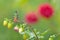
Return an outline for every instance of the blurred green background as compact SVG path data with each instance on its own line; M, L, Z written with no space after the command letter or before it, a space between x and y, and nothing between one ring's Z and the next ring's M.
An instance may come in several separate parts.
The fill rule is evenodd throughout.
M19 16L22 21L24 17L24 14L26 14L26 12L32 11L36 11L39 5L46 2L52 3L51 4L53 7L55 11L54 12L54 16L49 20L47 20L43 18L41 18L39 23L35 25L32 26L35 28L37 28L38 31L43 32L48 29L50 29L50 31L46 34L44 39L42 40L48 40L49 36L50 35L60 33L60 0L0 0L0 40L24 40L22 39L22 35L20 35L20 34L16 32L12 29L9 30L9 29L3 26L3 22L4 18L8 17L6 18L12 18L16 10L20 11L19 12ZM60 35L59 35L55 38L53 39L55 40L60 40ZM51 27L51 25L52 25L52 26ZM57 31L57 32L56 33L56 31Z

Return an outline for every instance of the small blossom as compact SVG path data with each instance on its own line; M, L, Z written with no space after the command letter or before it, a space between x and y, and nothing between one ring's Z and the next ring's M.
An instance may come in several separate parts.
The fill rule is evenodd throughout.
M51 38L50 36L49 40L53 40L52 36Z
M9 22L4 20L3 25L6 26L7 26L8 23Z
M22 33L23 32L23 28L19 28L19 33Z
M15 22L18 22L17 16L16 18L15 16L13 21Z
M15 26L14 29L17 33L19 30L18 26Z
M13 22L9 22L8 25L8 29L11 29L13 25Z

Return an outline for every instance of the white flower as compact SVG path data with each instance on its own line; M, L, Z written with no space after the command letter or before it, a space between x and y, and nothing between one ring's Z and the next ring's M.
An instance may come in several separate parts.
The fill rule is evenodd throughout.
M19 29L17 25L16 27L15 25L14 30L18 32Z
M22 33L23 29L22 27L20 28L19 29L19 33Z

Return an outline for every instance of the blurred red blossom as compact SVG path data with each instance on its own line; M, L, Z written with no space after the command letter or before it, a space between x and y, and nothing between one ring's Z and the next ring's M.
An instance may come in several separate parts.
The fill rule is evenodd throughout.
M27 13L25 16L25 21L30 24L32 23L36 23L38 21L38 17L37 16L34 12L29 12L31 13Z
M46 4L41 4L39 7L39 14L40 14L45 17L48 18L50 18L53 14L54 11L52 6L48 3L44 3Z

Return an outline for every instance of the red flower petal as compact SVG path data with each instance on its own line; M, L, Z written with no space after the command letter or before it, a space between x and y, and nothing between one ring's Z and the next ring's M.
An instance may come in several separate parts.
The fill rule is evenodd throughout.
M47 18L50 18L53 14L53 9L51 5L47 3L46 4L42 4L39 8L39 13L43 16Z
M27 23L33 23L37 22L38 19L36 14L33 12L29 12L31 13L28 13L25 17Z

